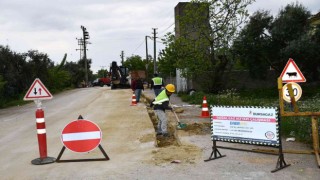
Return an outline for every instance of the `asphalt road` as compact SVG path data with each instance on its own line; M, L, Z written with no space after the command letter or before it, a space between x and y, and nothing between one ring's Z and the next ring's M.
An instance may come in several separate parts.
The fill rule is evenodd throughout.
M144 104L138 104L138 106L131 106L132 90L112 90L108 87L94 87L71 90L54 96L52 100L43 101L43 109L45 113L45 120L46 124L48 157L57 157L63 145L60 139L61 132L66 125L81 115L86 119L92 121L98 125L102 132L102 138L101 145L111 159L107 161L55 163L40 165L34 165L30 162L39 157L39 149L36 130L35 112L36 108L35 103L0 110L0 142L1 164L0 169L1 179L198 179L320 179L320 170L316 165L314 155L298 154L285 154L285 160L292 165L275 173L270 172L276 165L278 156L230 150L220 149L221 153L228 156L220 159L208 162L202 161L210 156L212 143L209 134L196 134L184 131L177 132L182 144L181 146L169 146L161 148L155 147L155 137L154 128L151 122ZM74 153L67 149L61 159L73 159L102 158L103 156L98 148L88 153ZM295 144L284 144L285 148L308 149L306 145ZM222 143L218 142L219 146L241 147L248 148L248 145ZM149 89L143 93L151 93ZM181 163L171 163L176 160Z

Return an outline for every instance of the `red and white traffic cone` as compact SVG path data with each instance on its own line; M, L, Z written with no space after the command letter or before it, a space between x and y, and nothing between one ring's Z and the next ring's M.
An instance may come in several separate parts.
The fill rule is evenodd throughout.
M137 105L135 93L133 93L132 97L132 101L131 106L136 106Z
M203 99L202 109L201 116L199 117L204 118L209 118L210 116L208 107L206 97L205 95Z
M47 146L46 135L46 131L44 115L44 111L40 108L38 108L36 112L36 121L37 133L39 148L40 158L35 159L31 161L32 163L33 164L38 165L52 163L55 161L55 158L49 157L47 157Z

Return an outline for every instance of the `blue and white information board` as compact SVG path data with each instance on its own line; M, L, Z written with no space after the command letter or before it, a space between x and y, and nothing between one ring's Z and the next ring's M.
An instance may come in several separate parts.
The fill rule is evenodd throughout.
M257 107L217 106L211 106L211 118L212 140L222 141L251 144L259 145L274 146L280 146L279 137L278 112L278 109L273 107Z

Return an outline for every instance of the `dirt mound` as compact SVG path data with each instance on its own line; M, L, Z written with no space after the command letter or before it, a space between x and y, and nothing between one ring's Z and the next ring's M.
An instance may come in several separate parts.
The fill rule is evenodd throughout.
M190 124L186 124L188 125L183 129L182 130L187 132L190 135L201 135L210 134L211 132L211 124L209 123L194 123Z
M173 163L173 161L178 162L182 164L193 164L199 161L201 157L202 151L199 147L192 145L183 145L179 146L170 146L159 148L156 150L152 151L152 159L147 161L149 163L155 164L156 165L160 165L169 163Z
M152 141L154 141L154 137L155 139L154 134L147 134L145 135L144 135L140 138L139 139L140 142L144 143Z

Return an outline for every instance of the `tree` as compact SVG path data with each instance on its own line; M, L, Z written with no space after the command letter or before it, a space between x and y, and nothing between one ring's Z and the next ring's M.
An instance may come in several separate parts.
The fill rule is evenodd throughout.
M26 53L18 53L13 51L7 46L5 47L0 45L0 96L1 94L0 102L1 100L0 106L2 107L12 100L21 100L23 96L31 85L35 78L40 78L42 82L46 85L51 92L59 91L69 87L76 86L83 80L85 74L84 67L84 62L83 60L76 63L70 62L66 62L67 55L65 54L60 64L56 66L54 65L53 61L49 58L47 54L40 52L36 50L30 50ZM88 67L90 68L91 61L89 58L88 63ZM89 76L93 75L91 71L89 71Z
M57 91L60 91L68 87L71 87L72 85L71 80L71 76L69 72L65 70L63 70L63 68L66 62L67 56L67 54L65 54L60 64L49 69L48 71L49 77L49 81L48 88L50 89L51 93L53 93Z
M316 40L320 35L310 33L310 25L308 20L311 16L309 11L300 4L296 3L297 4L288 4L285 8L281 9L275 20L267 11L257 11L250 17L250 21L242 30L233 47L237 56L241 61L249 70L253 78L261 79L266 78L264 75L268 67L272 67L279 74L281 73L289 58L293 58L308 80L315 80L319 79L318 74L318 69L320 69L319 46L319 41Z
M176 70L177 66L176 63L178 60L178 53L175 51L177 50L175 46L175 37L172 33L168 33L164 36L166 37L162 39L163 44L166 46L164 50L161 51L158 57L159 61L158 65L158 69L161 74L163 77L174 76L176 75Z
M9 47L0 46L0 75L2 75L4 81L6 82L4 86L3 92L4 96L8 99L15 99L19 98L19 95L27 89L27 85L30 85L28 80L29 80L31 74L29 71L25 71L30 69L25 59L25 55L21 54L11 51Z
M0 94L3 95L4 89L4 87L7 82L3 80L5 79L0 75Z
M269 34L271 27L271 25L273 18L268 11L256 11L250 18L249 22L241 31L238 37L234 43L233 48L235 55L239 57L241 64L248 68L252 78L262 79L266 79L266 72L268 68L271 64L268 59L272 59L273 54L272 52L276 51L276 50L272 43L271 35Z
M145 64L142 59L141 56L137 55L132 55L131 57L127 57L125 62L122 64L130 70L145 70Z
M299 39L305 35L309 33L310 26L308 20L312 14L301 4L297 3L288 4L285 8L281 9L278 15L272 24L272 27L270 32L272 39L273 43L273 47L277 48L277 51L272 52L277 55L271 62L276 70L281 71L287 62L290 57L283 56L284 54L282 53L287 46L290 46L291 42Z
M104 77L108 76L108 70L104 69L100 69L99 71L98 69L97 76L98 77Z
M308 34L304 34L306 35L300 37L297 39L290 41L289 45L282 49L281 55L282 59L289 59L285 57L289 57L293 58L308 81L312 82L313 81L318 81L320 77L319 75L320 67L320 43L315 41ZM319 38L320 36L316 37Z
M176 38L174 48L176 63L177 67L183 70L183 75L186 77L190 77L193 79L197 79L203 90L210 92L217 92L223 87L222 79L224 72L228 67L232 61L232 55L230 49L232 42L236 36L239 27L244 21L248 15L246 7L254 1L252 0L239 0L235 1L225 0L192 0L191 3L186 5L184 15L179 17L179 22L180 34ZM164 53L170 56L169 51Z
M76 62L66 62L66 63L63 68L65 70L69 72L72 79L70 80L72 85L75 87L79 87L78 86L81 82L85 80L85 75L84 60L82 59L75 63ZM93 71L89 71L89 80ZM88 63L88 68L90 63L91 65L91 60L89 58Z

